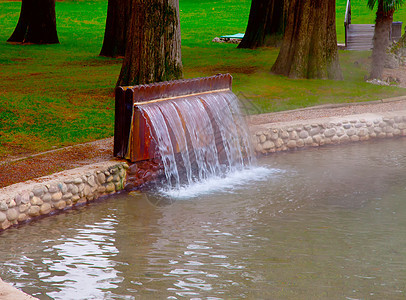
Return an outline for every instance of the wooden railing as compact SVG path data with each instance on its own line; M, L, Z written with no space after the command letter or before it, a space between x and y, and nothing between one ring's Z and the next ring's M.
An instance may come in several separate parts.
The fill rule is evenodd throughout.
M350 0L347 0L346 10L345 15L344 23L345 29L345 45L347 48L347 40L348 42L347 31L348 27L351 23L351 4Z

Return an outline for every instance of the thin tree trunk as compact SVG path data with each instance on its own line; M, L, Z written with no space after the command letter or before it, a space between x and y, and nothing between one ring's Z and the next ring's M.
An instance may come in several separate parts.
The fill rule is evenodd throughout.
M122 86L129 85L133 85L178 79L182 77L181 46L181 39L179 15L179 4L178 0L132 0L132 14L128 41L127 41L125 57L117 84Z
M394 10L391 10L385 13L383 6L383 0L379 0L378 5L376 16L375 29L374 33L373 42L372 61L371 68L370 79L381 79L382 77L386 55L387 48L388 48L390 43L389 36L393 20L393 16Z
M252 0L249 18L247 28L244 37L238 47L239 48L248 48L253 49L265 46L279 46L282 39L285 28L287 15L288 0Z
M129 27L131 15L131 0L108 0L108 8L106 22L105 32L103 44L100 54L102 56L113 57L124 56L128 29Z
M59 43L56 27L55 0L22 0L21 10L19 20L15 29L8 41L9 42L43 44L52 44Z
M290 3L287 24L280 52L276 61L272 68L272 72L294 78L342 79L342 75L338 59L338 54L335 19L335 0L291 0Z

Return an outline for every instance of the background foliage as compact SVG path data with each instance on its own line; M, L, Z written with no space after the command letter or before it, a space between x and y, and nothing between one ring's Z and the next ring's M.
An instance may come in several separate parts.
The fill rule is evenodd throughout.
M13 155L25 154L112 136L114 124L114 101L113 90L120 71L122 59L97 57L102 45L107 7L107 0L67 0L56 3L57 27L61 45L13 45L5 42L13 31L19 16L21 2L0 0L0 159ZM236 45L212 43L212 39L217 36L245 31L250 5L250 0L227 0L223 1L209 0L180 0L182 39L182 52L185 78L205 76L225 72L231 73L234 78L234 92L252 100L264 112L285 110L325 103L336 103L373 100L406 94L404 90L396 87L381 87L368 84L363 80L368 71L370 51L356 52L340 51L340 60L345 80L340 82L317 80L294 80L270 74L269 70L277 57L278 49L272 48L253 50L236 49ZM373 23L375 16L367 7L365 0L352 0L353 23ZM344 40L344 28L343 24L346 0L337 0L337 30L339 42ZM395 21L406 21L406 8L402 7L395 15Z

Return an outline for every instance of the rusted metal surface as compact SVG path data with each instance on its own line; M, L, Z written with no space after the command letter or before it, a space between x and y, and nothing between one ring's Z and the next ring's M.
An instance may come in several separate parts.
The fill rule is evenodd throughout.
M232 76L229 74L220 74L210 77L198 78L157 83L127 87L117 87L116 93L114 153L115 156L125 158L133 162L154 158L156 150L156 145L153 138L154 134L152 131L148 118L143 115L137 106L146 105L162 101L173 100L177 98L182 98L193 97L199 94L215 93L215 92L231 90L232 84ZM181 148L179 145L175 145L175 150ZM174 135L171 131L169 135Z

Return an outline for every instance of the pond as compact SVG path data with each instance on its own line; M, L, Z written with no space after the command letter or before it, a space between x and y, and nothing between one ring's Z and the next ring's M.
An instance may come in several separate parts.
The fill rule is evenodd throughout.
M372 142L278 154L260 159L259 167L234 175L229 179L220 179L185 190L178 194L121 194L82 208L5 231L0 234L0 254L2 259L0 277L28 293L42 299L405 299L406 293L406 138L382 142Z

